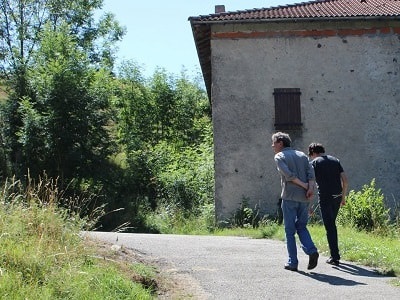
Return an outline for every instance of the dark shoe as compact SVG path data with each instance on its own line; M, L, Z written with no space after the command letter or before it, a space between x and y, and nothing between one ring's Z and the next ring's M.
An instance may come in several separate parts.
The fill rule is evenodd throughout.
M292 271L298 271L297 267L291 266L289 264L285 264L284 269Z
M320 253L316 252L309 255L309 261L307 269L309 270L313 269L317 266L318 262L319 254Z
M339 260L336 260L331 257L325 262L328 264L332 265L339 266L339 262L340 264Z

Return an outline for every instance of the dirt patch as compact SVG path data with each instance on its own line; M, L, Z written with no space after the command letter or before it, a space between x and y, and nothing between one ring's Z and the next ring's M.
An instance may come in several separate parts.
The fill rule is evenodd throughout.
M112 261L118 265L122 273L124 273L134 281L139 283L146 287L154 289L158 299L196 299L200 300L207 299L207 297L197 282L191 277L189 275L180 273L171 265L168 262L148 257L142 253L134 250L116 245L96 241L88 240L86 242L91 248L96 249L96 255L100 258L106 261ZM156 270L156 277L150 280L137 274L132 274L132 270L128 267L133 263L140 263L152 267Z

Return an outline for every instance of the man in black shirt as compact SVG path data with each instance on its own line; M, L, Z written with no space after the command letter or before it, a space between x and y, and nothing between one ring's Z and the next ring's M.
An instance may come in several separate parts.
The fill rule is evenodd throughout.
M316 181L318 188L319 201L323 222L326 230L328 243L330 250L330 257L327 261L328 264L339 265L340 255L339 253L336 220L340 206L344 205L348 186L348 182L347 177L341 165L339 160L335 157L325 154L325 150L322 144L316 143L309 144L309 156L312 162L315 172Z

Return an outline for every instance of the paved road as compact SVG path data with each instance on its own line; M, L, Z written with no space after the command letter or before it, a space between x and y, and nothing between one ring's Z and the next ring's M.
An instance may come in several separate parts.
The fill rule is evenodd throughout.
M325 300L334 299L400 299L400 288L392 286L389 282L392 278L378 275L373 269L348 262L343 262L339 267L331 266L325 263L326 257L321 255L318 266L313 270L307 271L308 257L300 249L299 254L299 272L284 270L283 266L286 260L286 253L285 242L265 239L252 239L241 237L229 237L139 234L93 232L88 234L93 238L130 248L153 260L165 270L176 275L180 274L190 278L197 287L196 294L189 299L216 299L221 300L236 299L321 299Z

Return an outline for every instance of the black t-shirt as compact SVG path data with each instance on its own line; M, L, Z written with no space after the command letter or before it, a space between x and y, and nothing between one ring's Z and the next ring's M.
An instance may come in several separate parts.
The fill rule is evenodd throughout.
M312 162L315 171L315 175L319 193L322 196L328 196L337 195L341 194L342 190L341 178L340 174L344 171L338 159L332 156L328 155L322 155L322 156L315 158Z

